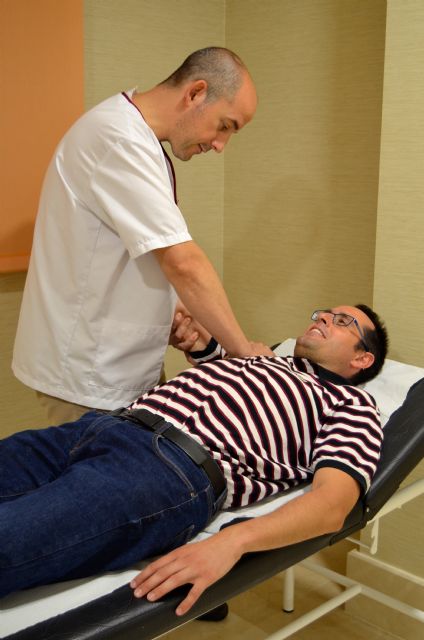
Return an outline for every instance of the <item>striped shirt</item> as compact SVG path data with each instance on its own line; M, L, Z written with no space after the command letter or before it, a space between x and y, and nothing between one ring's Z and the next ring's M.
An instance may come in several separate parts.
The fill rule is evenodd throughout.
M363 492L368 489L378 461L382 440L379 412L373 399L367 392L347 384L343 378L305 359L293 357L269 357L262 356L209 361L183 372L168 382L149 391L132 404L130 408L144 408L162 416L168 421L188 434L207 449L220 466L227 480L228 492L225 508L244 506L310 480L317 469L324 467L334 467L343 471L357 480Z

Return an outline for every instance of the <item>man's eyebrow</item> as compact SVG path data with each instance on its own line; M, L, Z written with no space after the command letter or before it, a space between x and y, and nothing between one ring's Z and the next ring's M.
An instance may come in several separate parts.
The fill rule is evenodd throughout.
M231 120L233 127L235 132L238 132L240 127L239 126L238 122L235 120Z
M352 315L345 312L335 312L331 309L327 309L329 310L324 310L333 314L334 315L338 315L348 317L352 317L356 320Z

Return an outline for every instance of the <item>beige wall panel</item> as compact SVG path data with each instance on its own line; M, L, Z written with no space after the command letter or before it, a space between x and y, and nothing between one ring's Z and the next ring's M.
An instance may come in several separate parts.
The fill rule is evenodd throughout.
M194 50L210 45L225 46L225 0L215 0L116 0L85 0L85 78L86 106L90 107L108 96L136 85L141 90L147 89L164 79ZM207 157L195 158L189 163L174 162L176 172L179 202L193 238L201 245L222 277L223 265L223 229L224 159L210 153ZM173 375L187 365L183 356L169 349L166 361L167 376Z
M424 123L424 88L422 80L422 71L424 64L424 3L420 0L405 0L401 2L389 0L387 10L386 44L378 212L374 294L374 303L386 319L391 339L391 357L424 367L424 335L422 318L424 313L424 260L422 247L424 232L424 196L423 179L424 153L423 137ZM390 565L408 571L422 578L424 574L424 559L422 537L424 525L423 498L421 497L384 518L380 528L380 544L376 557ZM406 484L423 477L424 467L423 461L407 479ZM366 531L360 537L366 541L370 533ZM369 620L379 624L378 614Z
M12 358L13 344L26 274L19 273L0 276L0 351L1 355L0 378L1 415L0 422L0 439L20 429L36 427L47 426L43 413L38 404L33 391L23 385L13 376L10 365Z
M227 45L240 53L250 68L258 89L259 103L257 115L237 146L231 146L226 153L225 196L225 284L239 318L251 337L271 342L298 332L314 308L345 302L372 302L384 45L385 3L353 0L246 1L230 0L227 4Z
M424 86L423 79L424 57L424 3L420 0L406 0L402 2L392 1L388 2L381 156L374 299L377 307L381 308L390 328L392 357L424 367L424 335L423 326L424 304L424 192L423 183L424 149L423 139L424 123Z

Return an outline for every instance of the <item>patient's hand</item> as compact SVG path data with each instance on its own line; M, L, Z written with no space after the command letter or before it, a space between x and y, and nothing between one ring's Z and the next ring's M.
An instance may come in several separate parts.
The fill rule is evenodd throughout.
M194 350L194 346L197 342L199 338L199 334L195 326L194 322L190 316L184 316L182 312L177 312L174 317L170 335L169 344L175 348L185 352L192 350Z
M130 585L134 590L134 596L138 598L146 596L148 600L154 602L181 585L193 584L187 596L177 607L176 614L182 616L194 605L205 589L225 575L239 559L241 554L237 553L234 545L227 543L225 530L203 541L187 544L169 553L150 564L131 581Z
M209 333L195 320L191 316L186 308L179 302L176 309L170 335L169 343L176 348L187 353L191 351L201 351L205 349L209 342L211 337Z

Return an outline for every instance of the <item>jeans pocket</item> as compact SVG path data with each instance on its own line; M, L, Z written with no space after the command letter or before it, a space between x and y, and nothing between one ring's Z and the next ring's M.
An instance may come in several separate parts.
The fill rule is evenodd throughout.
M73 463L82 450L88 445L94 441L99 434L107 428L115 426L115 423L112 423L111 418L108 414L104 414L98 413L96 418L96 412L90 412L90 415L93 414L93 418L86 429L84 431L82 435L69 452L69 460Z
M153 446L157 455L166 466L177 475L179 479L183 482L191 497L195 496L198 492L193 483L185 471L191 468L197 472L198 472L197 465L180 449L175 444L171 443L163 436L159 434L155 434L153 438Z

